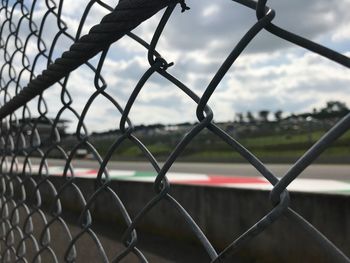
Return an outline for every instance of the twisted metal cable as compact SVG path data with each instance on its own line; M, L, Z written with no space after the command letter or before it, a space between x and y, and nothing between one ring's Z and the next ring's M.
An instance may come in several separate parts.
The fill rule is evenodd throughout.
M257 21L233 48L210 82L202 96L198 96L183 81L166 71L171 65L155 48L177 4L185 11L189 9L184 1L160 0L123 0L114 8L100 0L91 0L87 4L74 37L67 32L68 25L62 19L63 1L45 0L45 12L39 26L34 20L34 15L37 10L37 0L28 7L22 0L12 1L2 0L0 7L0 50L3 59L0 71L0 91L1 97L0 120L0 147L1 151L0 176L0 260L6 262L75 262L79 256L77 244L87 235L97 247L101 262L118 262L133 254L141 262L147 262L147 258L138 248L137 227L149 212L162 202L168 202L182 218L207 253L211 262L227 262L245 245L283 216L305 230L321 247L330 251L335 262L350 262L348 258L324 236L300 215L290 208L290 198L286 187L333 142L350 129L350 114L343 118L297 161L280 180L253 154L213 122L214 114L209 105L209 100L229 69L251 41L263 30L349 68L350 59L342 54L294 34L273 24L276 11L265 5L267 1L233 0L256 11ZM191 141L204 130L208 130L227 144L244 158L273 185L270 197L272 210L222 251L217 251L197 224L183 207L170 193L171 186L166 174ZM198 121L176 146L162 166L133 131L134 127L129 115L140 93L151 76L156 74L167 80L197 104L196 113ZM110 187L108 164L112 156L125 141L133 143L150 163L157 174L153 185L154 195L136 215L131 216L117 192ZM149 66L135 86L124 108L119 104L114 97L108 93L108 80L104 79L101 72L111 45L126 35L146 48ZM102 97L110 101L122 116L119 125L121 134L116 136L106 155L102 157L91 142L85 120L94 101ZM114 208L121 213L125 227L122 239L124 246L123 251L114 251L113 256L109 256L93 228L94 218L92 211L96 201L104 193L113 199ZM69 89L69 73L85 64L94 75L94 90L80 114L75 108ZM80 148L87 148L99 165L94 192L87 196L76 182L73 160ZM149 44L130 31L162 8L166 8ZM62 200L67 192L77 197L76 202L79 207L79 231L74 233L65 219ZM64 143L59 126L62 116L67 113L72 114L78 122L75 134L76 140L69 150ZM49 174L49 158L55 154L66 162L63 173L64 183L58 186L52 183ZM55 83L60 89L60 108L54 118L48 118L49 109L43 92ZM93 27L88 34L81 37L81 33L91 9L96 5L110 11L99 24ZM67 245L63 251L55 251L55 239L51 233L53 224L60 224ZM56 20L55 34L49 49L43 35L44 26L49 16ZM58 41L63 38L74 42L70 49L52 62ZM28 49L30 41L35 41L37 51L34 57L30 57ZM31 161L34 157L41 160L37 177ZM47 123L50 127L49 135L44 135L40 130L40 123ZM34 114L28 104L37 96L37 108ZM20 33L25 25L29 31L24 42ZM40 73L39 60L45 61L48 68ZM94 57L98 58L97 68L87 61ZM43 200L43 194L50 196L49 200ZM21 61L21 66L15 65L17 60Z

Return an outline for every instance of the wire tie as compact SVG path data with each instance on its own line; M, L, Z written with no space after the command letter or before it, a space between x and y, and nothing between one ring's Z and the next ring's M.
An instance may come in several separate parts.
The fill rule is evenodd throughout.
M187 6L185 2L185 0L180 0L179 2L181 7L181 11L182 13L186 11L186 10L190 10L190 7Z

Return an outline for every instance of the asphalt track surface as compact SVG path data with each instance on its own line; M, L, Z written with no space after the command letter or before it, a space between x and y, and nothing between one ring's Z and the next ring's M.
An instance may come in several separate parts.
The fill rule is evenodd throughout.
M255 168L248 164L209 163L174 163L169 172L184 173L193 173L215 175L238 176L260 176L259 172L255 170ZM298 178L303 178L326 179L345 181L350 181L350 164L336 164L338 165L330 164L313 164L303 171ZM148 162L120 162L110 161L108 164L108 169L119 170L146 171L154 171L153 167ZM278 177L283 177L292 165L290 164L267 164L267 167ZM99 169L99 164L95 161L83 159L81 160L75 160L72 165L77 168ZM49 166L64 166L65 160L51 159L48 162ZM39 164L39 159L31 158L32 162L35 164Z

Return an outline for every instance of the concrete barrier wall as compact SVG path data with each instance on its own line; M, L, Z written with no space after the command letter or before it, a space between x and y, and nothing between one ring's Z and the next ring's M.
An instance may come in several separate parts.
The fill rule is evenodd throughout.
M217 249L221 250L249 228L270 211L269 192L263 191L203 186L172 185L170 193L184 207L197 223ZM320 247L302 228L289 221L286 217L282 217L270 227L237 253L238 262L334 262L329 252ZM297 211L339 247L345 254L350 255L350 196L342 195L301 193L291 193L291 207ZM142 220L137 228L138 232L157 236L175 241L187 242L190 246L195 240L190 229L174 207L163 199L159 204L150 211ZM119 196L132 218L154 197L153 184L149 183L118 181L111 181L110 186ZM93 219L102 222L105 226L124 223L117 205L110 192L102 191L95 202L90 205L93 212ZM61 200L65 211L69 210L79 214L82 207L75 189L71 186L61 193ZM86 198L94 193L95 185L95 180L77 178L75 182ZM49 191L43 186L41 190L43 200L49 203L53 202ZM55 177L51 180L57 188L65 182L62 178Z

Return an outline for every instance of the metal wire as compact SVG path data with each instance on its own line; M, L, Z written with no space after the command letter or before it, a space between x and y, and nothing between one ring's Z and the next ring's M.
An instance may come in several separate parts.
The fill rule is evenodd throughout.
M168 202L177 210L207 253L212 262L226 262L247 243L283 216L302 228L323 248L331 251L335 262L350 262L344 254L300 215L289 207L290 201L287 186L295 179L334 141L350 129L350 114L343 118L298 160L281 179L277 178L257 157L213 122L214 113L209 106L209 100L229 69L251 41L264 29L278 37L349 68L350 59L342 54L294 34L273 24L275 11L266 5L267 1L233 0L256 12L257 21L246 33L225 60L210 82L202 96L198 96L185 84L166 70L174 64L169 62L156 51L157 44L177 4L181 4L182 12L189 9L183 0L176 1L122 0L115 8L100 0L90 0L86 6L75 35L69 35L67 25L62 18L63 1L45 0L45 11L39 25L33 20L38 2L34 0L30 3L20 0L15 1L1 0L0 9L0 51L2 55L0 74L1 121L0 134L1 155L0 172L0 257L2 262L41 262L44 254L49 254L52 262L75 262L77 255L76 244L85 235L90 236L99 252L103 262L118 262L133 253L141 262L147 262L146 256L137 248L138 241L136 229L142 219L162 201ZM196 223L182 206L169 192L171 187L166 174L188 144L203 130L208 130L226 143L243 157L274 186L269 198L273 207L270 212L222 251L217 252ZM196 113L199 122L181 139L162 166L154 156L134 133L134 126L129 118L129 114L140 92L149 78L157 74L167 80L197 104ZM110 181L107 167L111 157L126 140L138 147L157 173L154 183L154 195L137 215L131 217L117 192L110 188ZM110 45L126 35L147 49L149 67L140 79L123 107L108 93L107 84L101 73ZM123 251L115 251L114 258L109 258L97 235L93 230L93 217L90 210L95 200L103 192L111 196L127 227L122 238L125 247ZM122 135L115 138L106 155L102 158L90 140L88 130L84 123L93 102L101 96L110 101L122 115L119 126ZM87 197L77 185L72 161L80 148L87 148L99 164L95 192ZM80 114L74 108L74 103L68 86L69 73L85 64L94 75L94 91ZM73 234L63 215L61 200L64 191L74 192L81 207L79 223L80 232ZM149 44L131 32L133 28L166 6L166 8ZM75 135L77 141L69 153L63 144L60 122L67 112L75 116L78 122ZM65 183L58 188L50 181L48 161L54 151L65 161L64 173ZM48 117L49 108L42 93L54 84L60 88L60 108L54 119ZM82 30L92 8L96 5L109 11L108 15L86 35L81 37ZM50 236L50 226L60 223L67 241L64 257L60 258L52 245L54 237ZM75 43L59 59L52 61L57 48L57 41L67 39ZM50 47L43 36L48 17L56 19L56 28L50 28L55 34ZM50 209L45 208L45 202L41 198L41 191L51 192ZM31 159L40 157L39 175L35 178ZM44 137L40 131L40 123L50 124L50 133ZM37 236L33 222L34 217L39 217L43 225ZM28 104L35 96L39 96L35 114ZM32 42L36 43L35 57L28 51ZM97 68L87 61L93 57L99 58ZM42 71L39 61L45 61L47 70ZM31 243L31 254L27 247Z

